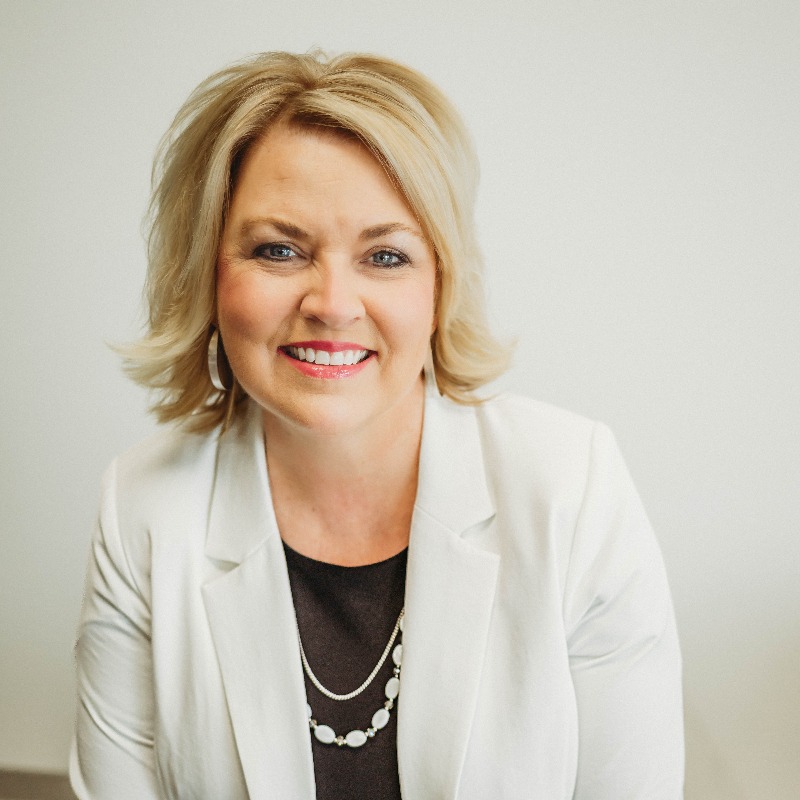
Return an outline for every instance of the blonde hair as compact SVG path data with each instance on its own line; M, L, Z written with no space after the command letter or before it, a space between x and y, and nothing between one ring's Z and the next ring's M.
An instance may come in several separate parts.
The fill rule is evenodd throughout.
M148 308L148 333L138 342L122 350L132 379L158 393L152 408L160 421L183 420L194 430L208 430L230 418L245 394L235 381L232 389L222 393L212 386L207 369L207 351L215 309L216 259L237 169L248 146L278 119L301 125L323 125L357 137L376 157L417 216L437 255L437 329L430 339L438 390L459 403L477 403L474 392L506 369L511 351L493 338L486 322L482 281L482 261L472 227L478 168L469 137L456 111L440 90L418 72L383 57L348 53L330 59L320 52L301 54L275 52L258 55L217 72L200 84L181 108L160 145L154 165L148 248L149 265L145 291Z

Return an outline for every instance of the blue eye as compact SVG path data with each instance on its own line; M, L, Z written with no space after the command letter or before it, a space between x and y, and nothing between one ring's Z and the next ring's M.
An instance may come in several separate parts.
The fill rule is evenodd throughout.
M277 243L271 243L257 247L254 252L255 258L264 258L271 261L285 261L289 260L296 255L295 251L288 245Z
M370 256L373 263L377 266L389 268L402 266L409 263L409 259L401 253L389 250L379 250Z

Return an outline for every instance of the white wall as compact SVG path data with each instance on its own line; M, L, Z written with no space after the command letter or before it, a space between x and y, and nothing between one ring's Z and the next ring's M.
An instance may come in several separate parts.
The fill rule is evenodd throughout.
M454 98L472 128L484 168L478 224L490 269L491 309L500 329L520 338L515 368L501 384L609 422L619 437L662 542L671 576L683 642L689 730L688 797L701 800L800 797L800 258L800 12L794 0L735 2L472 2L355 0L275 2L120 2L0 0L0 320L3 385L0 420L0 766L63 770L73 714L71 646L100 474L110 457L150 430L143 393L126 382L105 342L125 340L137 331L144 263L140 224L146 203L150 162L157 140L189 90L211 71L247 53L268 49L371 50L394 56L426 72Z

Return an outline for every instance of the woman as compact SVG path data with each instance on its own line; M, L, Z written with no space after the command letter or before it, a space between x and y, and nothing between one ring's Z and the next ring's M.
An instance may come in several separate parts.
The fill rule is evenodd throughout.
M513 396L480 402L474 392L504 369L507 353L489 335L482 306L479 258L471 227L476 171L465 130L446 98L418 73L380 57L272 54L224 70L201 85L180 112L163 148L154 196L149 279L149 332L129 354L136 379L161 391L156 414L177 425L117 459L106 474L78 641L79 717L70 775L79 798L460 798L531 798L597 800L679 798L682 768L679 654L669 593L658 548L612 437L604 426Z

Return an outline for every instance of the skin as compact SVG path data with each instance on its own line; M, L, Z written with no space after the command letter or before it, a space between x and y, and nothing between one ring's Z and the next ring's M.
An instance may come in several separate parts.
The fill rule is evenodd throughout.
M357 141L327 129L276 124L251 146L240 168L219 251L217 277L217 320L227 355L238 381L262 409L271 489L281 535L291 547L312 558L347 565L370 563L390 557L407 545L416 487L424 392L421 372L435 325L436 257L414 214L370 152ZM321 367L294 360L286 348L310 342L323 351L343 345L369 353L359 366Z

